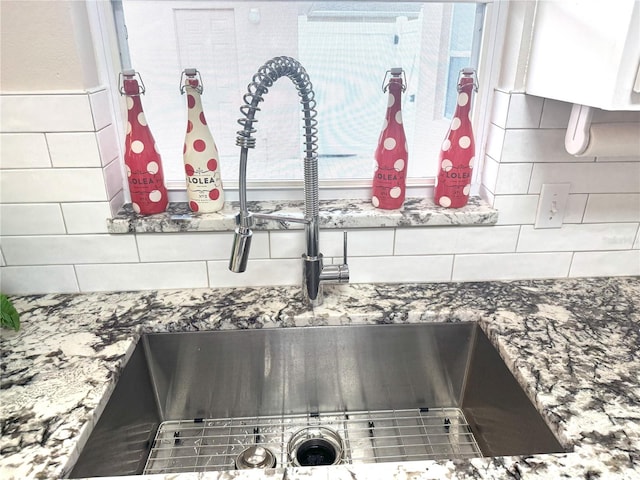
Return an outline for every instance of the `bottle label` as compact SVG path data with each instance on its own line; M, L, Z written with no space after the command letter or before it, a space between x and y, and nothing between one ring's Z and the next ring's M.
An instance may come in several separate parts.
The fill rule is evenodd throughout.
M168 203L168 195L163 180L162 175L153 174L148 171L142 170L137 167L132 168L127 164L128 181L132 204L134 211L144 215L154 214L164 212Z
M373 204L376 208L389 209L396 209L401 207L404 201L404 196L405 173L404 169L398 170L394 168L388 169L379 166L375 173L374 178L373 194L372 199Z
M467 204L470 189L472 176L472 168L468 167L452 167L447 170L441 169L437 178L437 182L435 190L435 195L436 201L440 206L450 208L459 208Z
M211 212L220 210L218 203L223 203L223 193L222 182L219 170L212 171L208 169L202 169L198 168L190 175L187 171L187 190L190 209L195 212Z

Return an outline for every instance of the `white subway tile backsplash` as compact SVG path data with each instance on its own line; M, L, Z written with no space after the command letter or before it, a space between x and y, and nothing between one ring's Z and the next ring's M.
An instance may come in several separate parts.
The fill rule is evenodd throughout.
M105 186L108 199L112 198L123 189L123 185L125 180L123 168L121 162L117 159L116 159L103 168L104 176L104 186Z
M124 204L126 203L126 197L124 189L120 189L109 201L109 204L112 217L116 215Z
M134 235L72 235L50 236L6 236L2 238L3 251L8 265L40 265L63 264L137 262L138 256Z
M203 288L208 287L206 262L171 262L169 263L132 263L105 265L80 265L76 266L77 275L80 291L84 292L97 291L116 291L187 288Z
M0 178L0 202L5 203L33 203L87 201L108 201L101 168L74 168L72 169L45 169L23 170L4 170Z
M497 195L493 206L498 209L499 213L497 225L506 225L534 224L539 201L539 195ZM563 223L582 223L582 219L587 199L587 194L577 194L575 195L570 195L566 205Z
M4 294L31 294L54 293L77 293L79 290L73 265L48 265L46 266L8 266L0 269L0 288Z
M248 262L246 271L242 273L235 273L230 271L228 267L228 260L220 261L211 261L207 262L209 275L209 283L210 287L230 287L253 286L288 285L302 285L302 258L298 259L252 259Z
M233 233L229 232L219 233L204 233L193 232L189 233L168 233L164 234L150 233L137 235L137 242L141 262L191 261L202 260L229 260L233 239ZM268 258L268 232L254 232L251 245L250 258Z
M540 127L544 129L550 128L565 129L567 128L570 115L573 104L550 99L545 99L543 109Z
M304 230L298 229L288 231L269 231L270 253L271 258L287 258L291 259L300 258L302 253L306 251L305 237ZM320 240L322 241L322 236Z
M640 193L634 194L589 194L584 217L584 223L619 222L640 222Z
M528 129L506 130L502 152L501 163L523 163L528 162L532 163L551 162L585 162L589 159L585 157L576 157L568 153L564 147L564 143L566 128L564 129Z
M45 135L41 133L2 133L0 136L0 168L6 169L13 168L25 169L26 168L45 168L52 167Z
M499 212L497 225L503 225L533 224L535 221L539 196L537 195L497 195L493 205Z
M566 224L558 229L536 229L528 225L522 225L517 249L518 252L566 251L609 250L630 249L634 241L638 225L633 223L606 223L602 224Z
M0 98L3 115L0 127L0 178L0 231L3 240L0 249L0 288L8 293L32 293L244 286L301 285L304 230L255 232L247 272L238 275L227 270L233 233L179 233L106 235L106 217L115 214L127 198L120 151L121 138L113 121L109 92L104 89L87 94L5 95ZM495 91L480 189L499 211L498 226L481 227L466 226L384 229L351 229L348 236L351 283L503 280L598 275L640 275L640 158L576 158L564 151L564 136L571 105L563 102ZM533 229L540 189L543 183L571 183L571 191L561 229ZM342 262L342 231L321 229L320 241L326 264ZM596 121L638 121L640 114L596 112Z
M610 157L600 156L596 157L596 162L640 162L640 155L636 156L626 157Z
M115 124L112 124L100 130L96 133L98 144L98 148L102 165L107 165L113 160L119 157L120 153L119 141L116 130Z
M502 128L502 129L506 128L508 113L509 115L509 105L511 94L495 90L493 96L493 103L491 115L490 122Z
M348 256L383 256L392 255L394 249L395 229L366 229L350 230L348 233ZM333 232L325 232L327 235L327 240L322 244L327 256L342 257L343 253L343 231L335 231ZM329 240L329 234L331 234L331 238Z
M3 236L10 235L33 235L56 234L65 234L65 225L59 204L0 204L0 232Z
M498 175L494 193L498 194L518 194L533 193L528 191L534 165L529 163L516 164L500 163L498 169Z
M104 89L89 93L89 99L95 130L100 130L112 123L112 112L109 91L105 89Z
M493 195L495 195L495 193L499 172L500 163L487 155L485 155L485 159L482 171L482 184L485 189Z
M506 129L533 129L538 128L541 118L544 98L521 94L511 94L510 98L508 115L506 125Z
M594 163L561 163L557 164L543 163L534 165L528 193L539 193L542 185L546 183L571 183L571 193L640 193L640 162L636 163L628 162L606 163L592 162Z
M568 198L563 219L563 223L582 223L588 197L588 194L570 194Z
M640 275L640 250L628 250L624 251L608 251L586 252L575 252L569 275L571 277L622 275Z
M484 252L511 252L515 251L519 230L518 226L463 227L462 227L432 227L401 229L397 229L394 255L423 255Z
M95 133L91 132L74 132L72 133L50 133L46 134L48 144L52 163L54 167L97 167L101 166L99 151Z
M389 252L393 247L393 229L380 229L379 231L373 230L360 231L358 230L351 230L348 234L348 241L351 247L351 254L356 255L365 253L357 253L363 248L371 247L369 251L382 251L386 245ZM337 230L320 230L320 252L324 257L341 256L343 251L343 231ZM371 243L376 243L382 237L381 243L374 245L367 244L362 238L366 236L366 232L370 234ZM304 252L306 252L306 245L303 245L303 249L298 252L297 259ZM272 239L272 249L274 244Z
M353 257L349 259L350 283L382 283L405 282L432 282L449 281L451 277L451 271L453 260L453 255L431 255L427 256L398 256L376 257Z
M479 190L478 195L488 203L489 205L493 206L495 202L495 197L496 197L493 192L489 191L489 189L484 185L479 185Z
M530 253L496 254L456 255L454 263L452 281L477 281L500 280L512 280L526 278L559 278L567 276L571 260L572 253Z
M348 256L360 256L393 255L394 229L360 229L348 231ZM271 253L271 258L299 258L306 250L304 230L293 230L291 231L270 231ZM338 230L320 230L320 252L326 257L343 257L343 232Z
M485 149L485 153L495 160L499 161L501 157L505 139L506 131L498 126L491 124L488 131L486 145Z
M592 123L624 123L633 122L640 123L640 111L610 111L599 109L594 109Z
M71 234L108 233L107 228L107 218L111 218L111 210L108 202L93 202L83 203L64 203L61 205L67 232Z
M24 132L48 132L95 131L88 95L84 94L71 95L67 94L53 95L0 95L0 110L3 114L0 118L0 131L13 133Z

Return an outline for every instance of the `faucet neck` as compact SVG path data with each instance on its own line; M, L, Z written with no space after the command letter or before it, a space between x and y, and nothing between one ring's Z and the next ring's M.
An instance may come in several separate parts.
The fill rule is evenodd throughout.
M296 59L283 56L272 59L259 68L248 87L248 91L243 98L245 103L240 109L244 117L237 121L244 128L237 132L236 144L241 147L240 164L239 193L241 213L247 212L246 201L246 166L249 148L255 148L256 140L252 135L256 132L254 125L256 112L260 110L258 106L263 100L269 88L280 78L285 76L291 79L295 86L301 99L304 121L303 132L305 151L304 165L305 219L310 220L318 217L319 205L317 162L317 117L315 96L311 82L305 69Z
M248 149L255 147L256 140L252 135L257 131L254 127L256 113L259 109L259 104L270 87L281 77L285 76L291 79L295 86L301 99L304 122L303 133L305 149L304 168L304 183L305 205L304 219L307 250L303 256L303 283L305 294L313 306L322 302L321 287L321 280L336 281L348 281L348 270L345 264L337 274L333 269L324 269L319 246L319 189L317 159L317 115L313 89L306 71L298 61L289 57L276 57L264 64L253 77L243 98L245 103L240 109L244 117L237 121L244 128L237 132L236 144L241 147L239 174L239 191L240 209L229 268L236 272L245 271L252 234L253 216L248 210L246 195L246 174ZM275 217L264 214L255 214L256 217L269 218Z

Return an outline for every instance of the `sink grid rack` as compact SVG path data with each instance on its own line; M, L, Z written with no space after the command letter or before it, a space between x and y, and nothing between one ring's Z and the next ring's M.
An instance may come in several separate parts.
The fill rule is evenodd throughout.
M144 470L145 474L234 470L236 457L249 446L258 444L271 450L276 457L276 467L291 466L287 451L287 444L292 435L301 428L319 426L331 428L339 434L344 444L343 464L470 458L483 456L461 409L454 408L421 408L416 409L369 411L214 419L197 419L163 422L159 427Z

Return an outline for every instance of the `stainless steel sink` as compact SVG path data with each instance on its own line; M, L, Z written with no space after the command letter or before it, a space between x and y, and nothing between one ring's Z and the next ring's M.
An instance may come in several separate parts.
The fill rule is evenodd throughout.
M564 451L479 326L474 323L426 324L291 328L143 335L126 367L104 412L72 472L71 478L148 473L234 469L234 462L244 449L259 446L274 453L276 467L297 464L286 447L295 434L309 440L312 462L322 462L330 438L317 438L309 432L324 428L336 433L340 447L339 457L328 463L348 463L534 454Z

